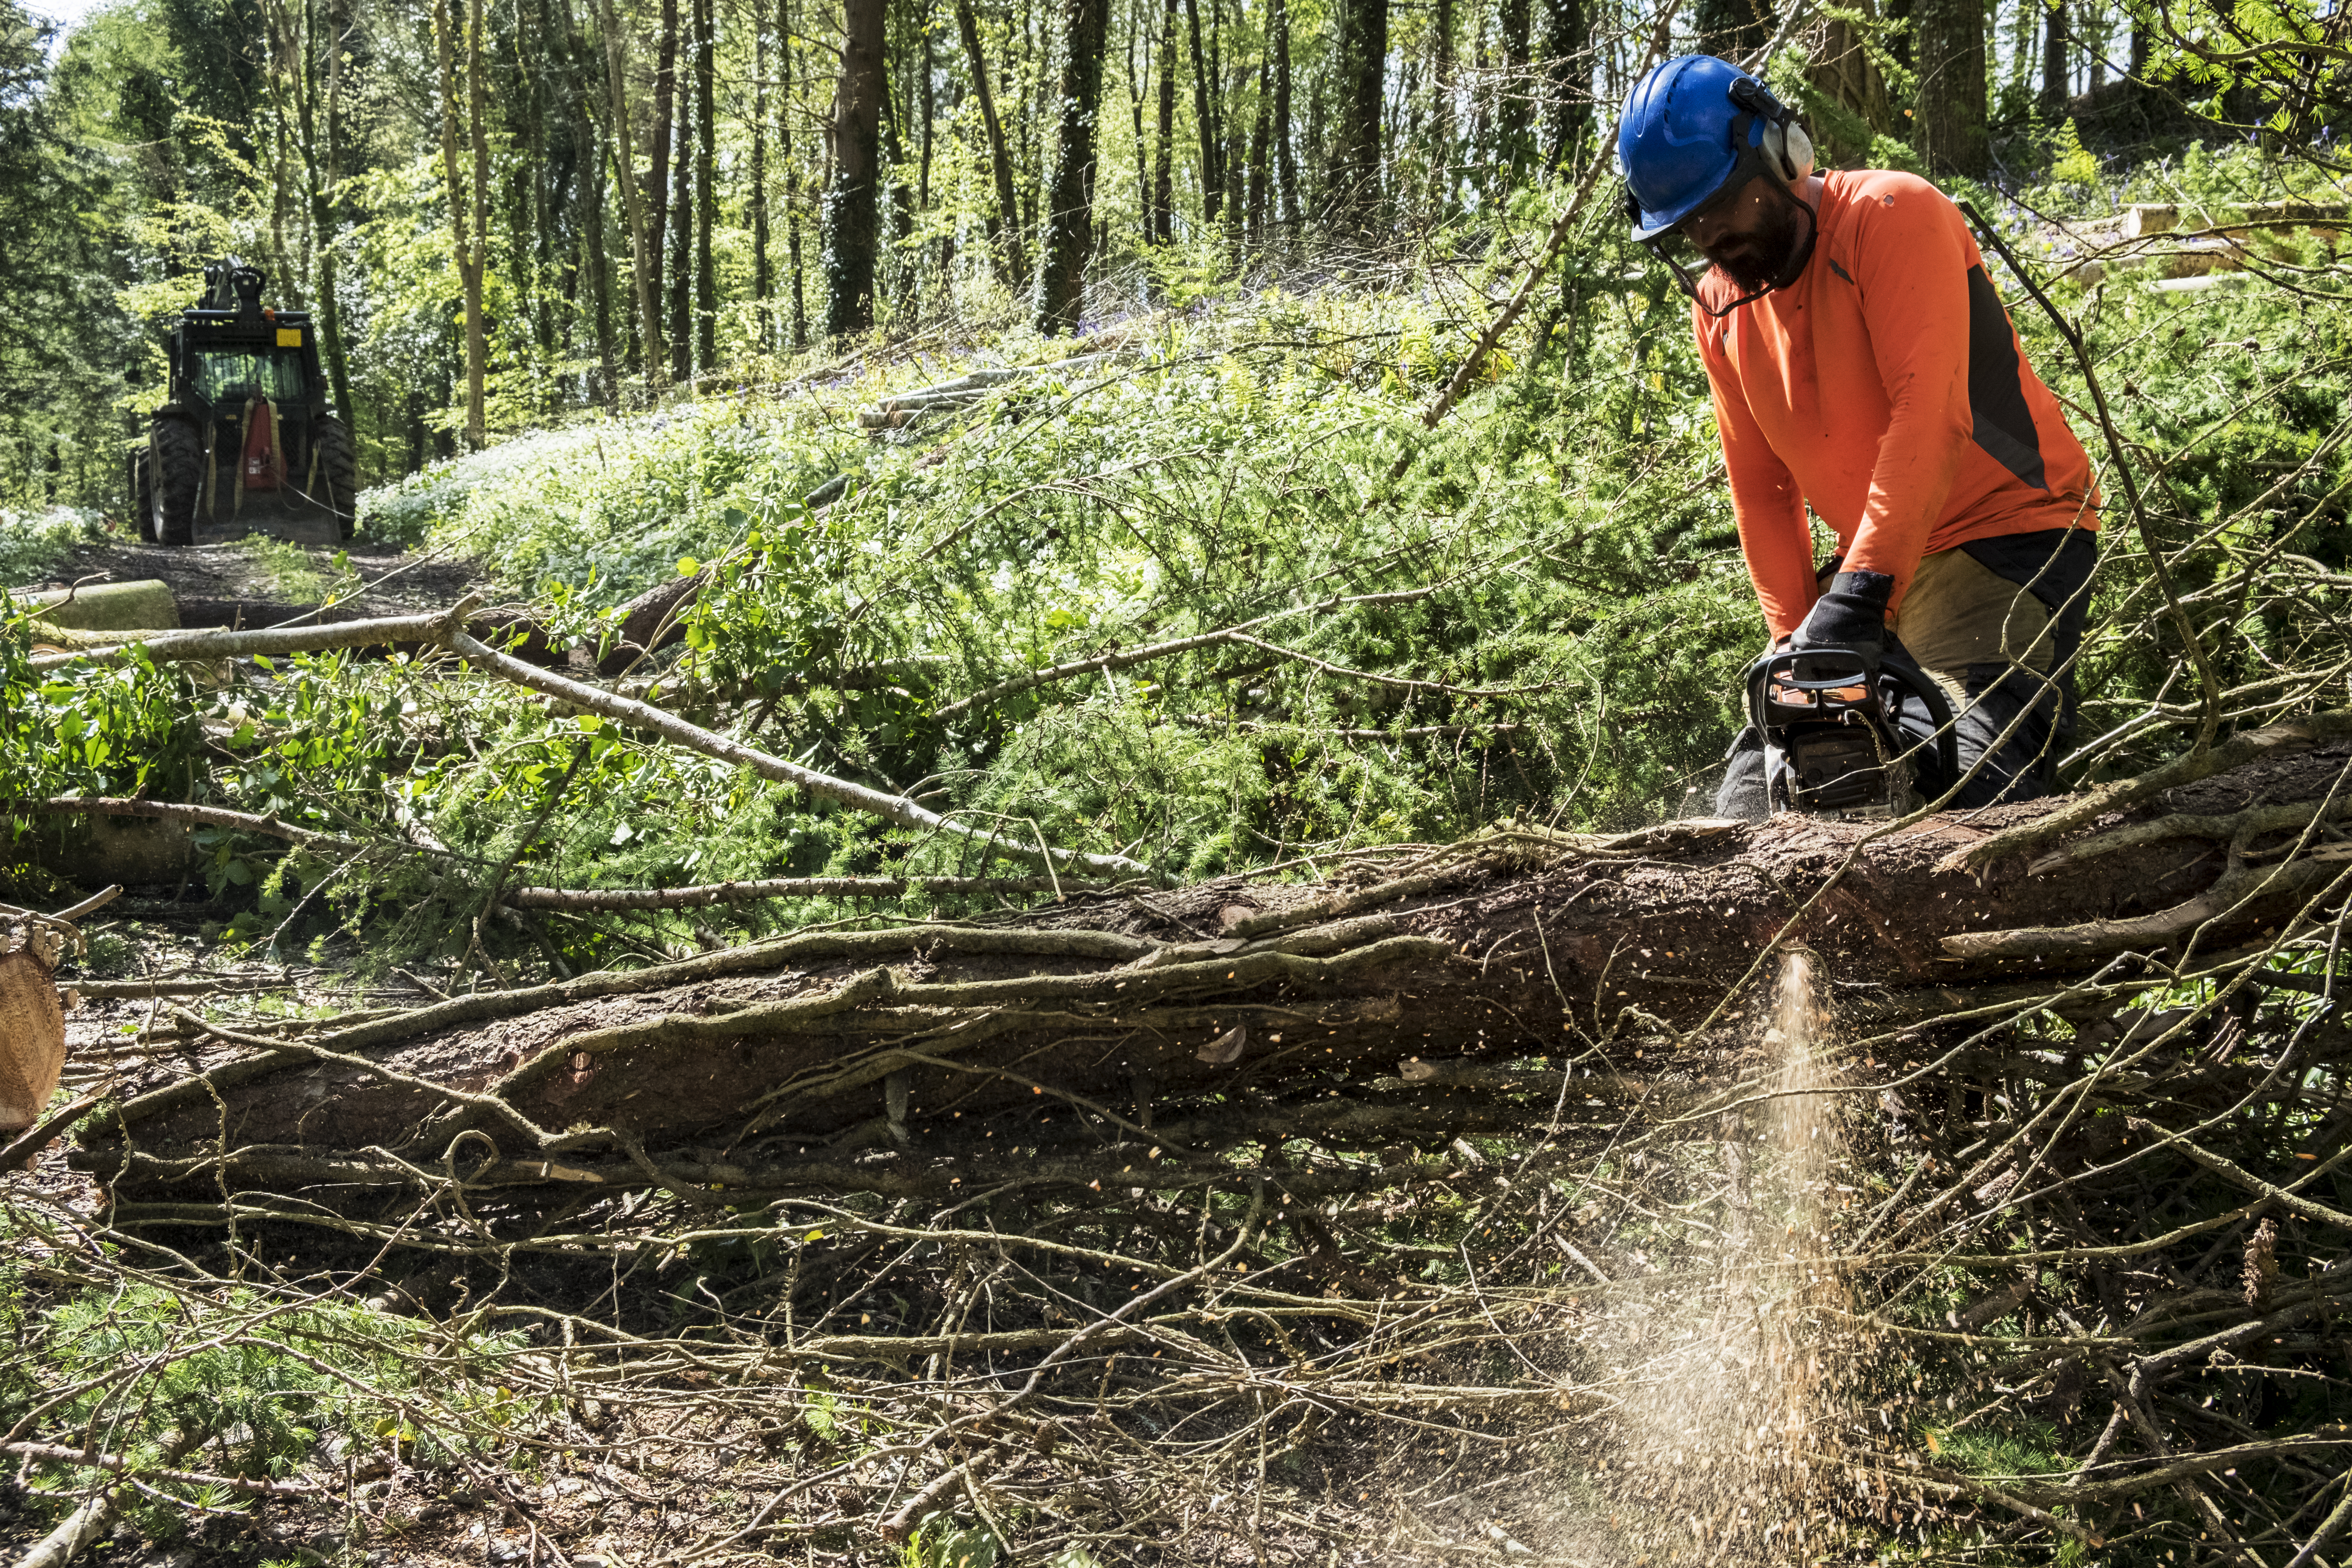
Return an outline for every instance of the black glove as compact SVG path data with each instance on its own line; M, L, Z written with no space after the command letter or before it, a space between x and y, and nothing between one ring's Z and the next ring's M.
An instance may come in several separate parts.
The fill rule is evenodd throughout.
M1885 616L1895 581L1888 574L1864 571L1842 571L1836 574L1790 641L1794 651L1846 652L1860 658L1874 672L1892 640L1885 627Z

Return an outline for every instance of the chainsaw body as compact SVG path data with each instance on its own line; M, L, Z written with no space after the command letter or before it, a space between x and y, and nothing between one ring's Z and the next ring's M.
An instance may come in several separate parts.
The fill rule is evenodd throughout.
M1901 653L1891 652L1874 662L1844 649L1769 653L1750 668L1748 687L1748 719L1761 739L1770 808L1850 818L1882 818L1903 815L1959 777L1952 712L1942 688Z

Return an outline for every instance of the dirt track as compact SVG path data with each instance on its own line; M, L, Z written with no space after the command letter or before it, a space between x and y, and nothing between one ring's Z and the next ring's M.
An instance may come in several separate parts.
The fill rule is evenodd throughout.
M286 579L287 557L272 562L267 543L282 536L236 524L211 526L200 522L196 545L173 549L137 541L128 533L80 544L44 585L60 589L85 581L163 581L185 608L216 605L297 605L309 608L305 595ZM282 539L299 549L310 574L323 581L349 580L334 564L339 551L345 551L349 572L356 573L362 591L341 603L364 615L394 615L446 606L476 584L480 575L470 560L437 557L361 541L341 547L320 528L297 528Z

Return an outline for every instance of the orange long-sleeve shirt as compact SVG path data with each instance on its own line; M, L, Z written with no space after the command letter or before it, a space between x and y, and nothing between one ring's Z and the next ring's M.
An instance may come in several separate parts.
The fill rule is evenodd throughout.
M1798 282L1716 319L1694 310L1698 344L1712 386L1743 552L1772 637L1794 631L1817 597L1807 505L1837 534L1846 568L1892 575L1896 611L1922 557L1979 538L2097 523L2088 458L2053 395L2033 373L1961 214L1942 193L1908 173L1832 172L1822 182L1817 247ZM1717 308L1737 294L1721 274L1708 273L1700 291Z

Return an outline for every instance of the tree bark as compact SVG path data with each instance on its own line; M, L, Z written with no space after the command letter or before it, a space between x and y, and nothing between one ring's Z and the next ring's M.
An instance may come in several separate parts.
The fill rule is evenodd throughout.
M1263 246L1266 237L1270 175L1269 163L1272 110L1271 58L1262 58L1258 77L1256 106L1247 157L1246 233L1250 244Z
M2067 0L2051 0L2046 10L2042 68L2041 102L2046 114L2061 110L2071 97L2071 64L2069 57L2069 26Z
M1581 0L1542 0L1539 44L1543 58L1540 78L1542 163L1547 169L1559 170L1570 162L1589 123L1588 48L1591 25Z
M597 401L609 407L614 405L619 380L614 320L611 262L607 248L604 165L606 161L600 133L585 106L591 100L585 81L577 99L583 121L582 133L588 153L583 171L583 197L578 236L578 260L590 297L591 322L598 357Z
M771 256L771 229L768 197L769 84L768 27L765 0L759 0L754 10L754 94L750 174L750 216L752 232L753 294L755 304L755 337L761 352L773 349L773 278Z
M1987 79L1983 0L1916 0L1915 15L1918 85L1915 103L1914 143L1933 174L1981 177L1990 165L1986 121Z
M1362 236L1373 229L1381 202L1381 157L1384 74L1387 53L1388 0L1340 0L1338 9L1339 34L1332 71L1339 99L1328 166L1328 204L1333 226Z
M454 255L462 295L466 395L466 442L469 451L486 446L485 380L486 340L483 318L483 273L488 163L481 100L478 38L479 0L474 0L462 19L455 11L454 0L436 0L434 17L441 106L441 147L445 193L449 210ZM461 134L473 144L473 188L469 194L460 160ZM462 88L457 50L465 50Z
M996 1179L1058 1181L1150 1163L1161 1174L1270 1131L1363 1152L1567 1121L1603 1129L1635 1106L1697 1112L1746 1100L1783 949L1801 944L1827 981L1843 1049L1835 1081L1965 1045L1997 1053L2006 1020L2047 1006L2088 1033L2131 1001L2155 999L2254 942L2326 930L2352 871L2325 852L2279 861L2264 846L2289 846L2328 812L2352 746L2337 740L2169 789L2085 826L2040 859L2009 856L1971 875L1956 858L2053 814L2060 801L1936 818L1895 835L1819 818L1675 823L1605 839L1505 827L1444 852L1401 851L1389 868L1320 886L1226 880L1173 892L1083 895L1012 925L818 931L646 970L472 995L296 1039L226 1036L255 1049L196 1081L155 1066L97 1136L79 1161L134 1187L406 1184L467 1133L468 1179L488 1185L642 1185L655 1177L724 1184L729 1204L822 1185L938 1193ZM1562 1078L1561 1058L1594 1066L1596 1077ZM222 1032L186 1014L185 1033Z
M1204 53L1198 0L1184 0L1190 39L1190 52L1201 169L1202 224L1205 230L1214 227L1222 208L1224 184L1219 159L1221 142L1213 68Z
M626 35L616 16L611 0L597 0L599 25L604 36L614 182L619 188L631 247L633 281L642 364L650 384L659 384L663 357L657 303L655 226L648 221L635 168L626 88Z
M677 0L662 0L657 35L654 115L647 176L648 236L654 269L654 297L657 304L664 297L666 250L669 241L670 167L677 98L676 65L679 41Z
M970 66L985 132L996 195L996 207L986 225L1005 282L1017 287L1028 275L1013 167L987 68L986 58L971 0L956 0L957 24Z
M1505 178L1514 185L1520 182L1534 158L1531 110L1536 93L1530 72L1532 14L1530 0L1498 0L1496 16L1503 66L1502 79L1494 90L1496 100L1497 157Z
M1699 0L1695 19L1702 50L1738 63L1760 51L1771 36L1772 21L1768 0Z
M791 347L796 352L808 348L805 277L802 247L799 165L794 162L793 135L793 27L791 0L779 0L780 105L779 149L785 174L787 245L792 292L792 324Z
M711 0L694 0L696 121L694 273L695 341L697 369L708 374L719 363L716 333L718 298L712 241L716 200L715 29Z
M1108 0L1065 0L1064 39L1054 160L1046 188L1046 216L1032 322L1041 333L1076 332L1081 316L1087 260L1092 248L1092 204L1097 163L1097 136L1107 38Z
M1279 219L1288 237L1296 239L1299 222L1298 182L1291 130L1291 69L1287 0L1271 0L1269 18L1274 61L1273 157Z
M667 255L665 270L667 295L665 303L671 380L684 386L694 374L694 242L696 232L694 100L690 78L678 96L674 129L674 155L670 190ZM690 35L686 40L690 74L692 40Z
M1862 0L1859 23L1836 15L1826 19L1820 29L1820 47L1806 67L1806 76L1816 93L1852 114L1863 129L1841 132L1826 116L1817 116L1811 129L1821 163L1832 164L1867 159L1874 136L1893 133L1896 123L1885 79L1865 43L1871 14L1870 0Z
M320 320L320 345L336 413L356 432L356 409L351 391L347 349L337 287L335 190L340 179L341 59L348 14L342 0L329 0L324 12L326 37L323 43L325 89L322 138L314 133L314 75L306 59L296 84L309 199L318 253L318 298Z
M903 310L911 310L918 303L919 269L915 258L908 254L904 244L912 232L914 214L913 193L900 174L908 161L901 132L906 110L895 92L885 92L883 118L884 153L881 166L888 172L889 219L887 242L877 253L877 272L893 281ZM891 68L886 54L885 81L891 80Z
M1148 237L1153 243L1165 245L1172 240L1173 195L1172 178L1178 53L1176 42L1177 0L1164 0L1158 61L1157 131L1154 152L1154 170Z
M845 42L829 138L834 176L824 203L822 268L825 278L825 331L835 339L871 328L875 318L880 189L880 111L884 90L886 0L846 0Z

